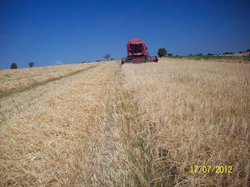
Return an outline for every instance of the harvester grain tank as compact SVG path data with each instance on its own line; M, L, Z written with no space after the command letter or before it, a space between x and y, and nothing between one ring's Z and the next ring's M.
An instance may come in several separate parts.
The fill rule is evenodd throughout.
M147 53L147 48L144 41L141 40L136 38L132 38L134 39L129 40L127 44L127 57L122 59L121 63L123 64L126 63L135 63L152 62L158 62L158 58L155 56L150 56L148 52Z

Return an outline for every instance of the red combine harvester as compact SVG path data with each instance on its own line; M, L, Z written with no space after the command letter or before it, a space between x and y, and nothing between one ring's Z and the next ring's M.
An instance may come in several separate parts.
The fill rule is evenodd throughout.
M148 52L147 53L147 48L145 44L142 40L136 38L132 38L134 39L129 40L127 44L127 57L122 59L121 64L128 63L135 63L152 62L158 62L158 58L155 56L150 56Z

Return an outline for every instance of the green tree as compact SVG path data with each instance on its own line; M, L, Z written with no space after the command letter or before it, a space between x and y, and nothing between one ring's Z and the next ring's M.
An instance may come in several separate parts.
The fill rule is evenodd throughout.
M109 54L105 54L103 57L104 59L109 60L109 58L112 56Z
M29 62L28 64L31 69L34 65L34 62Z
M10 67L10 69L18 69L17 64L18 63L12 63Z
M172 53L167 53L169 54L166 56L171 57L174 55Z
M167 54L167 50L164 48L159 48L158 51L158 56L161 57L165 57Z

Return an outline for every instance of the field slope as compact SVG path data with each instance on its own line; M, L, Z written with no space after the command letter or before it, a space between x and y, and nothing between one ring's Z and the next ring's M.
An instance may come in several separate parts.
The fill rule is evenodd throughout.
M95 63L9 71L0 71L0 124L0 186L217 186L250 186L250 151L249 147L250 137L250 64L184 59L161 59L159 63L127 64L120 66L119 62L111 61L103 63ZM222 166L233 167L231 172L216 173L211 171L201 172L191 171L192 166Z

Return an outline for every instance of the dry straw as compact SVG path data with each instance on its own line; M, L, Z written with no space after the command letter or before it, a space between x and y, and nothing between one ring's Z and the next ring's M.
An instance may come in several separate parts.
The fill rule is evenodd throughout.
M250 153L249 147L250 137L249 128L250 98L250 69L249 64L214 62L204 62L193 60L162 60L158 63L134 64L126 64L121 67L117 63L111 62L99 64L94 68L14 94L1 100L1 108L0 112L2 122L0 132L1 143L0 148L0 182L2 186L133 186L248 186L250 165L249 161ZM190 174L191 165L233 166L233 174ZM73 69L84 69L90 65L76 65Z
M130 64L124 66L125 82L124 87L130 94L138 107L139 121L140 126L131 126L131 131L133 136L138 138L138 144L141 140L143 151L138 152L137 158L143 155L144 161L138 159L134 164L141 167L140 171L136 170L141 185L161 185L164 181L167 186L171 180L165 181L165 177L170 177L169 174L162 172L162 167L167 166L173 174L172 179L175 185L186 186L213 186L217 185L226 186L248 186L250 166L249 160L250 156L249 148L250 136L249 118L250 108L250 68L249 64L205 62L194 61L190 60L165 60L157 64L142 64L138 65ZM205 166L204 165L216 166L220 165L224 166L229 165L233 167L233 174L190 174L190 167L193 165ZM164 159L160 161L158 155L163 155ZM147 168L148 173L144 173Z
M84 70L94 66L93 64L89 63L84 63L86 64L81 64L53 66L42 67L38 68L31 68L12 70L6 70L0 71L0 97L9 96L9 95L19 91L22 91L29 88L33 86L38 86L42 84L62 78L70 75L75 74Z
M80 174L82 170L82 164L80 163L86 126L90 126L98 122L99 116L103 111L103 106L105 103L106 92L109 84L108 75L111 70L109 64L100 64L98 67L60 80L55 81L28 91L12 95L11 97L1 101L1 106L10 112L6 115L3 125L1 122L0 137L1 140L0 151L1 166L0 179L1 186L69 186L77 183ZM15 111L15 103L19 103ZM11 104L11 99L14 103L8 106L7 104ZM22 104L24 107L19 108Z

